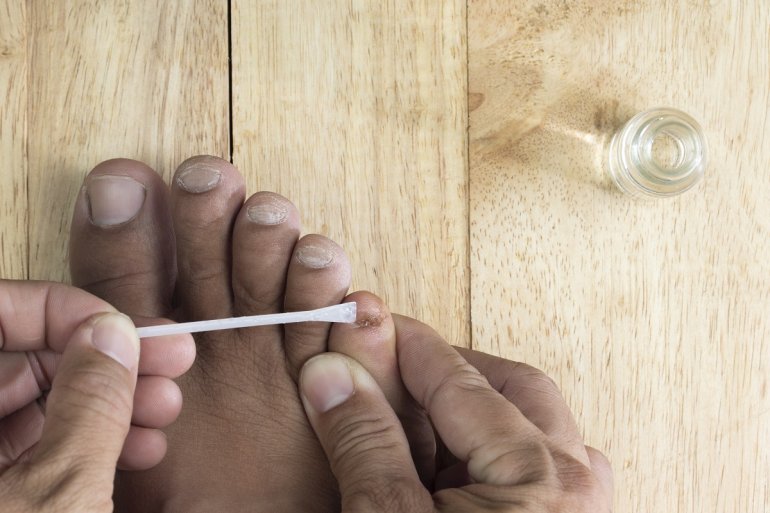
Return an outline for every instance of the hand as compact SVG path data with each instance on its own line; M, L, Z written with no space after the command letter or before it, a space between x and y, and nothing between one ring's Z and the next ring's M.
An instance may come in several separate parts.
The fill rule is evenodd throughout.
M599 452L584 446L568 409L553 383L535 369L466 350L462 354L445 343L431 328L411 319L395 316L398 363L402 379L409 393L427 412L441 442L451 454L443 458L436 470L434 494L429 492L419 479L401 423L375 380L358 362L341 354L327 353L307 361L300 376L301 395L308 417L321 442L341 489L343 512L364 511L493 511L531 512L607 512L611 510L612 480L608 461ZM482 370L484 375L467 362L469 358Z
M167 338L162 346L156 344L145 347L140 361L140 344L133 323L108 304L85 292L59 284L0 281L0 502L5 512L55 511L59 512L112 511L112 485L117 462L128 468L145 468L158 462L165 454L165 439L158 429L175 418L181 406L179 391L169 377L185 371L194 357L194 346L189 336Z

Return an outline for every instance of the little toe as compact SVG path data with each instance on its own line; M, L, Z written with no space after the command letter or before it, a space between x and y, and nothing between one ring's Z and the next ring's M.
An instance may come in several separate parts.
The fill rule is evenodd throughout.
M233 258L232 285L234 297L234 309L236 315L253 315L279 312L282 308L286 286L286 278L292 254L300 232L299 214L295 206L288 200L280 195L269 192L260 192L247 199L236 220L233 238Z
M396 352L396 333L393 319L388 308L378 296L365 291L358 291L347 296L343 302L357 302L357 322L348 324L343 323L333 324L329 333L328 350L344 354L356 360L369 372L379 385L403 425L418 473L425 484L430 486L435 472L436 445L433 430L424 411L413 399L406 389L401 379Z
M338 304L344 297L350 285L351 277L351 267L347 256L342 248L329 239L320 235L306 235L297 242L289 265L284 304L285 311L295 311L308 310ZM285 349L290 372L295 381L304 362L313 356L326 350L330 323L316 322L285 325Z
M86 178L75 205L71 227L70 248L70 265L73 284L86 290L103 299L127 314L151 317L164 316L170 314L172 290L175 279L175 255L167 188L159 175L142 163L126 159L112 159L97 165Z
M244 181L237 169L227 161L213 156L197 156L184 161L175 172L172 187L172 213L177 245L178 277L176 291L176 297L186 317L195 320L232 316L232 293L230 275L231 232L236 215L241 207L244 197Z
M393 320L387 307L380 298L366 291L357 291L344 298L344 302L357 302L357 315L355 323L336 323L331 326L328 345L328 350L345 354L359 362L375 379L394 409L400 400L404 390L398 369L396 350L395 328Z

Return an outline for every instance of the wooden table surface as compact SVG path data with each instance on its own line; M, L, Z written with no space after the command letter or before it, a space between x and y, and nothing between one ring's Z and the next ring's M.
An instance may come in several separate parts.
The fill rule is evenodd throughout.
M608 453L616 473L616 512L765 512L770 505L770 399L768 395L770 316L770 130L770 12L765 0L573 0L230 1L50 1L0 0L0 274L7 278L67 280L66 251L70 211L84 173L101 160L121 155L146 161L168 179L176 165L191 154L208 153L231 159L243 172L252 191L269 188L293 199L303 212L306 228L338 239L352 255L355 286L383 294L394 310L414 315L437 327L451 342L531 363L548 371L561 386L590 444ZM637 111L664 104L688 111L705 126L712 159L705 182L679 198L649 202L634 201L611 189L601 165L606 138Z

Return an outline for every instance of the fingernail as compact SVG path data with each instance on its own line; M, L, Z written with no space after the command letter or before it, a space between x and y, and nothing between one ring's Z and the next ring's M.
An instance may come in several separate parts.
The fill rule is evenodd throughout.
M296 257L298 261L307 267L317 269L328 267L334 259L334 256L332 252L322 247L310 245L305 245L297 249L296 253Z
M128 176L106 175L89 176L86 180L86 194L92 223L98 226L113 226L128 222L137 216L145 200L146 190L142 184Z
M99 318L94 324L92 334L92 343L95 348L115 360L126 368L131 370L138 364L139 352L139 340L134 326L130 319L123 314L115 313L108 313Z
M247 208L247 215L250 220L258 224L267 225L277 225L283 223L288 217L289 208L284 199L273 196L266 195L259 198L259 200Z
M215 168L201 163L196 163L179 172L176 179L178 185L187 192L194 193L202 193L213 189L219 184L221 177L221 172Z
M320 356L309 361L303 368L300 383L303 394L314 410L319 413L324 413L344 402L354 394L354 384L347 364L342 358L330 356Z

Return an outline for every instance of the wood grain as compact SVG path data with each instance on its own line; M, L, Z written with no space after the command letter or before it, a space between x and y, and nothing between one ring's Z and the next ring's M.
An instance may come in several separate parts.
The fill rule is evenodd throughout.
M468 345L470 315L474 347L543 367L558 380L590 443L608 452L616 471L616 511L763 512L770 503L770 399L768 395L770 316L770 245L768 111L770 107L770 14L761 0L713 0L709 2L574 0L469 0L422 0L293 2L232 0L233 157L253 189L273 189L294 199L304 214L307 229L330 235L347 248L355 267L355 286L379 292L395 310L425 319L455 343ZM167 176L181 159L195 153L229 154L227 3L213 0L190 2L31 2L0 0L0 276L66 280L66 247L71 205L85 172L100 160L122 155L146 161ZM678 199L640 203L613 191L601 166L606 139L636 111L663 104L687 110L704 124L713 160L704 184Z
M454 343L469 345L467 188L466 169L466 84L465 3L460 0L393 0L386 2L299 2L234 0L232 14L233 58L233 122L234 162L247 177L251 191L269 188L291 198L301 210L306 230L322 233L340 242L350 255L354 270L354 288L367 288L383 296L393 310L421 318L436 327Z
M13 279L27 278L28 243L27 230L27 172L26 149L27 75L27 57L26 6L23 2L0 2L0 278Z
M559 381L589 441L610 455L616 474L616 512L675 511L679 513L713 511L765 512L770 500L770 424L767 382L770 371L770 302L770 194L768 114L770 103L770 20L764 1L664 2L472 0L469 5L470 203L473 337L475 347L540 366ZM610 134L637 111L666 104L689 112L703 123L712 153L705 183L673 200L637 202L611 189L602 168L604 146Z
M29 60L29 94L30 108L28 133L30 277L67 281L66 251L71 208L83 177L88 170L102 160L119 156L142 160L168 178L180 161L197 153L229 156L227 5L221 1L171 2L159 3L148 0L121 2L79 0L68 2L28 2L31 45Z

